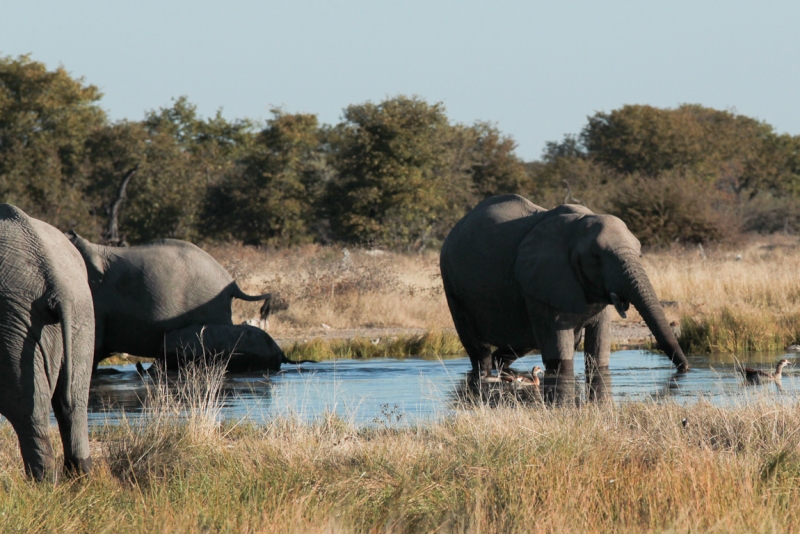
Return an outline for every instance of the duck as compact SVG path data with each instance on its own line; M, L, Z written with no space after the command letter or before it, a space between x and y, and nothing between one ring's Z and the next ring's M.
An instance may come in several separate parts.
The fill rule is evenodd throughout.
M531 377L520 375L511 375L505 374L501 376L501 379L506 382L510 382L520 386L539 386L540 384L539 374L543 374L543 370L538 366L534 366L531 372Z
M791 365L790 361L786 359L783 359L778 362L774 373L758 369L755 369L747 367L740 369L746 380L751 383L759 383L763 381L769 381L780 380L781 378L782 369L787 365Z

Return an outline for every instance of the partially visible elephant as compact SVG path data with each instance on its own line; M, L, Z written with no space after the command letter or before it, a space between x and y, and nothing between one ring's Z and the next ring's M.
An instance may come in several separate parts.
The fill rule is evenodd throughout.
M458 334L470 358L475 376L488 376L494 366L507 367L511 361L533 349L540 349L547 370L558 369L561 362L572 359L584 327L587 370L608 367L610 353L610 304L624 317L630 303L635 306L652 332L658 345L681 371L688 371L689 364L676 340L653 288L640 262L640 244L621 220L613 216L595 214L583 206L563 205L551 210L546 210L517 195L505 195L485 199L454 226L443 244L440 265L446 297Z
M94 318L92 298L82 258L60 231L46 223L27 216L23 211L9 204L0 204L0 410L16 431L26 472L38 481L54 473L54 457L49 437L51 404L58 423L64 450L64 466L70 472L87 473L91 468L88 434L87 409L94 343Z
M227 366L227 371L233 373L241 373L257 371L278 371L282 363L295 363L289 361L275 341L262 329L247 325L211 325L194 325L178 330L169 332L165 337L166 369L174 369L180 367L185 361L203 359L208 362L224 362Z
M67 232L68 237L83 258L88 272L88 279L94 301L96 326L94 366L113 353L128 353L136 356L163 359L165 355L164 337L167 333L195 325L232 325L232 298L249 301L265 301L261 308L262 319L270 312L271 294L246 295L222 266L206 252L191 243L172 239L164 239L140 246L120 248L93 244L73 232Z

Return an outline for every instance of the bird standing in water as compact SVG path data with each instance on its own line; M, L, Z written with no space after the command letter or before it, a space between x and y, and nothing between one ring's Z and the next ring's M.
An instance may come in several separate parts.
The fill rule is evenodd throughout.
M536 366L532 369L530 378L520 375L502 375L501 380L514 383L521 386L539 386L540 384L539 374L543 374L543 370L538 366Z
M758 384L765 381L771 381L780 380L781 378L782 369L786 366L791 364L788 359L783 359L778 362L774 373L758 369L748 367L742 368L740 370L748 382L754 384Z

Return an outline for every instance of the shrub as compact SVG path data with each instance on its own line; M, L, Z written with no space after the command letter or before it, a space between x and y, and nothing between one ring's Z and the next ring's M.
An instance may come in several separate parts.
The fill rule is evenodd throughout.
M711 186L701 181L678 173L666 172L654 178L637 175L630 176L616 186L616 194L611 196L608 208L609 212L621 218L644 245L667 245L674 242L691 243L702 243L721 240L729 235L736 226L730 224L719 210L714 210L719 201Z

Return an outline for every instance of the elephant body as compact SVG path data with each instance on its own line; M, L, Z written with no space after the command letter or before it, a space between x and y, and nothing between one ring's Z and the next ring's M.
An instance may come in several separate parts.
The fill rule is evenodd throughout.
M138 356L165 359L164 341L166 333L197 325L232 325L232 298L250 301L265 301L261 315L268 313L271 294L253 296L245 294L222 266L203 250L185 241L166 239L139 246L120 248L93 244L70 231L70 240L83 258L86 266L95 309L96 329L94 364L114 353L126 353Z
M548 370L557 369L563 361L572 359L584 327L587 364L597 368L608 367L610 352L610 303L623 315L632 302L651 330L659 346L681 370L688 370L688 363L676 341L640 261L640 244L620 219L609 215L597 215L583 206L563 205L551 210L546 210L517 195L504 195L484 200L454 226L443 245L440 260L444 289L457 332L471 360L474 373L485 377L499 361L504 366L533 349L539 349Z
M94 319L92 298L83 261L75 249L60 231L46 223L30 217L12 205L0 204L0 410L16 431L26 472L39 481L54 470L54 458L49 436L51 405L57 420L64 449L65 467L70 471L87 472L91 469L88 436L87 408L94 344Z
M170 369L178 367L187 359L195 360L201 357L207 361L224 361L230 373L243 373L257 371L276 371L280 369L281 364L287 361L282 351L269 334L257 327L246 325L193 325L183 329L170 332L165 336L166 368Z

